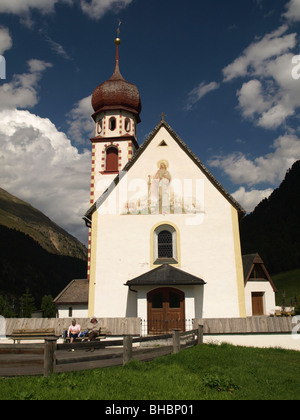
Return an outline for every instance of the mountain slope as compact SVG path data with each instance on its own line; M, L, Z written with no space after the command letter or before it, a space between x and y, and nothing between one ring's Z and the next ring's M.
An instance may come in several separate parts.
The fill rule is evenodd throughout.
M28 288L34 297L37 304L39 305L43 296L49 294L54 297L62 291L73 278L86 278L87 262L81 259L49 253L28 235L18 231L0 225L0 295L5 296L7 301L14 301L14 311L19 312L17 307L19 299Z
M287 173L285 178L278 189L273 192L269 198L263 200L255 209L251 214L246 216L241 222L240 230L241 234L242 252L246 254L257 252L261 255L269 271L274 274L300 268L300 219L299 215L300 205L300 161L297 161Z
M28 235L37 242L47 251L54 254L75 257L86 261L87 255L87 248L75 238L57 225L41 212L25 202L10 194L6 191L0 188L0 225L15 229Z

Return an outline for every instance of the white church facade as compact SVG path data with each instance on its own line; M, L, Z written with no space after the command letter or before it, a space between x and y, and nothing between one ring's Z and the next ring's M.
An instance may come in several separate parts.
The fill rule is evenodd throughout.
M89 229L88 304L87 315L108 318L138 317L148 321L148 332L156 331L164 324L185 330L185 320L197 318L242 318L252 315L251 300L256 287L250 287L251 280L248 275L246 289L239 233L239 220L245 213L242 208L214 177L164 119L164 115L145 142L139 147L137 140L137 125L140 121L141 101L137 88L124 80L120 73L118 51L119 41L117 38L117 51L116 66L113 76L95 89L92 98L95 126L95 136L92 140L91 206L84 218ZM268 303L262 311L269 310L275 302L274 287L270 293L270 280L266 278L260 280L258 292L264 293L264 286L268 296Z

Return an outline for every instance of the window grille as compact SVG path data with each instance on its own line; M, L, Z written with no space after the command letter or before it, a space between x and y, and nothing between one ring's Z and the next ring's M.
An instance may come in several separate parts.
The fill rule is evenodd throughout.
M173 244L172 233L168 231L163 231L158 234L158 258L173 258Z

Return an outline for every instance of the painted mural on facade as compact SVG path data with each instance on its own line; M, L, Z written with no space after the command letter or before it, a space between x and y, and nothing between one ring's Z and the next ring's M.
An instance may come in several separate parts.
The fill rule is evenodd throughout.
M147 179L142 179L136 180L136 187L128 188L127 199L122 208L122 215L140 215L175 214L198 214L203 213L204 205L203 180L185 179L184 180L176 176L176 167L170 168L170 163L165 159L161 159L156 164L156 168L154 167L152 174L148 174Z

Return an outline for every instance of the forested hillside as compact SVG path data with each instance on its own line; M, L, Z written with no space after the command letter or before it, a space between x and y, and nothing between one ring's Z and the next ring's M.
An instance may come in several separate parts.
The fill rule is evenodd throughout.
M300 268L300 165L300 161L297 161L287 173L285 178L278 189L273 192L270 197L262 201L251 214L247 215L241 222L240 230L241 234L242 250L243 254L246 254L258 252L264 261L269 271L274 274Z
M28 289L35 299L38 308L44 295L52 295L54 298L73 278L86 278L87 263L84 260L72 257L56 255L48 252L29 236L21 232L0 225L0 295L5 296L7 300L17 301L25 292Z

